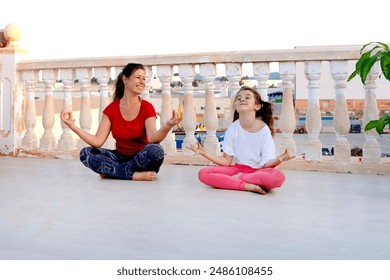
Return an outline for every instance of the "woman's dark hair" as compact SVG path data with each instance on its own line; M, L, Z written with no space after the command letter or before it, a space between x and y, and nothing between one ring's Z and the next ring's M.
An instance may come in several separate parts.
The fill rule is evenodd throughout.
M124 87L123 76L128 77L130 77L136 70L141 69L145 71L145 67L141 64L133 63L128 63L122 70L118 75L118 76L116 80L115 85L114 98L113 96L114 101L122 98L124 94Z
M271 103L262 100L260 95L257 91L257 90L251 87L246 86L242 86L238 91L236 95L236 99L238 94L242 91L247 90L252 92L255 99L255 103L261 105L260 109L256 111L256 118L260 119L266 123L270 129L272 136L274 136L275 132L274 125L273 108ZM239 114L234 108L233 122L239 118ZM234 104L236 100L235 99L233 104Z

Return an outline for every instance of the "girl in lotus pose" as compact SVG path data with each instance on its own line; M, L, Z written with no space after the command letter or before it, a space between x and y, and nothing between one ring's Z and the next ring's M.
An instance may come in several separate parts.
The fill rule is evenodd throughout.
M286 149L283 154L276 156L276 150L273 137L274 133L272 104L268 102L262 101L260 94L254 89L250 87L242 87L236 94L233 105L234 113L233 123L226 129L224 140L222 144L223 156L218 156L207 154L201 145L197 143L188 148L210 160L218 166L202 168L198 174L199 180L203 183L210 186L218 188L256 192L261 194L265 194L270 190L281 186L285 180L285 176L283 172L276 168L282 161L286 161L293 158Z
M142 64L129 63L124 67L122 71L118 76L116 82L114 96L114 101L107 106L103 113L102 119L95 135L93 135L81 129L75 125L72 112L61 112L61 120L83 140L92 147L84 147L80 152L80 159L84 165L100 175L104 178L111 178L150 181L155 179L164 158L164 152L162 147L158 143L164 139L171 128L180 122L182 119L177 117L174 110L171 119L157 131L156 127L156 113L153 105L140 97L145 87L145 70ZM116 149L112 150L100 148L106 140L110 132L116 141Z

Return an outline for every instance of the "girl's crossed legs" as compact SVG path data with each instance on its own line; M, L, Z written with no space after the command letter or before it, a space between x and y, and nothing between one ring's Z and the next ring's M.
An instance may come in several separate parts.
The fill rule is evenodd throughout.
M269 190L279 187L285 182L285 176L283 172L276 168L265 168L255 169L244 165L236 164L233 166L225 166L207 167L200 170L198 174L198 177L201 182L207 185L218 188L234 190L245 190L257 192L264 194Z

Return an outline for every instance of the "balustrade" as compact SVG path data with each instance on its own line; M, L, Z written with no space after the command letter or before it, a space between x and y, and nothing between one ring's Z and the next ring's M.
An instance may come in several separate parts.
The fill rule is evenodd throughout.
M334 96L334 131L336 135L334 146L334 162L339 170L346 172L351 161L350 146L348 141L349 127L349 116L346 97L348 70L348 63L353 63L359 56L358 47L351 50L329 51L302 50L281 52L248 52L246 56L234 56L234 54L195 54L191 56L164 56L111 59L92 59L88 62L75 60L67 61L13 61L8 58L14 54L0 54L0 75L1 81L0 104L0 154L5 155L18 155L29 154L35 151L55 154L60 152L72 154L87 145L60 121L58 107L56 110L55 99L63 103L60 110L79 112L79 125L83 130L94 133L91 129L93 124L100 122L103 111L110 102L114 88L111 82L128 62L139 62L145 65L147 86L142 94L143 98L156 105L156 99L160 99L161 107L156 107L162 126L172 115L174 99L171 84L174 75L173 70L175 66L183 85L180 97L183 103L183 119L181 123L185 136L180 150L176 148L175 136L172 130L161 143L168 156L180 154L185 157L193 157L193 152L185 147L196 143L197 117L203 113L203 123L206 130L206 135L202 142L207 152L215 155L220 154L220 146L217 134L218 130L224 129L220 121L232 122L231 101L238 90L245 70L251 72L257 82L257 88L263 100L268 100L268 81L270 73L270 63L279 62L279 69L274 70L280 73L283 96L280 117L278 121L281 137L277 143L277 152L288 149L291 155L297 155L297 147L293 135L296 128L295 91L296 75L304 75L307 80L307 94L306 126L308 140L305 149L305 160L309 162L322 162L322 144L319 138L322 127L319 93L321 88L322 64L329 64L330 75L334 82L334 93L328 93ZM360 88L365 94L363 127L368 121L379 118L375 91L377 87L378 67L374 67L367 79L367 84ZM365 132L366 141L363 148L363 161L368 164L381 164L381 147L377 140L378 134L374 131ZM228 82L228 96L215 94L222 85L217 82L217 64L224 66ZM36 98L38 94L37 85L44 83L44 104L41 124L37 122ZM157 77L161 83L160 92L151 94L150 80ZM195 89L193 84L196 73L196 67L203 84ZM113 149L115 144L111 134L104 146ZM296 64L304 61L304 73L296 73ZM216 104L221 104L219 98L228 100L219 113ZM37 127L43 127L43 134L36 136ZM60 129L62 132L58 140L53 131ZM91 100L98 97L98 106L91 105ZM80 106L74 106L74 99L79 99ZM90 84L93 77L99 84ZM198 92L205 92L200 98ZM244 69L244 64L251 67Z

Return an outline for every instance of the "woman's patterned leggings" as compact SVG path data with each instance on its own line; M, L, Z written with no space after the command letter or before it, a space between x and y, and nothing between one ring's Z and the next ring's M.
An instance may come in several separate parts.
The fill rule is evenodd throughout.
M81 149L80 154L80 160L85 166L97 173L107 175L113 178L120 179L132 179L134 172L153 171L158 172L164 160L164 149L158 144L147 144L143 150L132 156L129 156L122 154L115 150L111 150L102 148L88 147Z

